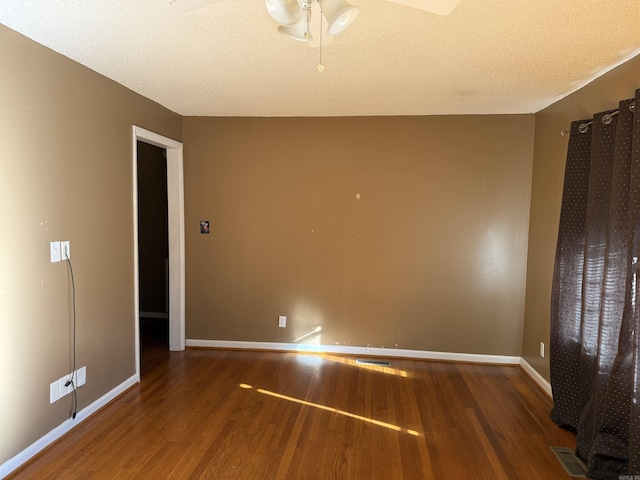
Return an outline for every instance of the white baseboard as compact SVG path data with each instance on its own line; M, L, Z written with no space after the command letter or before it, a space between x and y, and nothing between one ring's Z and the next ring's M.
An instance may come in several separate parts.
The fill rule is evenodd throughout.
M52 443L77 426L96 412L139 381L139 377L135 374L89 405L78 412L75 419L68 419L13 457L9 459L0 465L0 478L4 478Z
M233 341L186 339L186 347L220 348L257 350L290 351L316 353L329 353L389 357L422 359L476 363L519 365L521 360L519 356L510 356L438 352L404 349L331 345L298 344L292 343Z
M553 398L551 384L539 374L524 358L520 358L520 366L531 379L538 384L538 385L549 397Z

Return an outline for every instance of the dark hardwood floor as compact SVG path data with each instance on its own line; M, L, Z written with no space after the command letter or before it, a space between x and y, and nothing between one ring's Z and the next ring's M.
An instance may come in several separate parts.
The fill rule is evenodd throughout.
M494 366L391 359L391 367L366 367L355 364L355 357L285 353L197 349L168 353L165 339L143 336L142 381L32 460L9 478L18 479L169 479L437 479L537 479L569 479L548 446L575 446L575 435L556 427L547 417L552 403L516 366Z

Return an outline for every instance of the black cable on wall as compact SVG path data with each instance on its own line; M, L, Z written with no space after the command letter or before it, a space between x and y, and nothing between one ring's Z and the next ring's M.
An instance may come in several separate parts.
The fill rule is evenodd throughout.
M67 261L71 277L72 289L72 300L73 322L73 329L72 333L73 337L73 363L72 372L70 377L65 384L65 387L72 386L73 390L73 409L72 418L76 419L78 405L76 383L75 376L76 378L76 293L73 269L66 247L63 247L63 256Z

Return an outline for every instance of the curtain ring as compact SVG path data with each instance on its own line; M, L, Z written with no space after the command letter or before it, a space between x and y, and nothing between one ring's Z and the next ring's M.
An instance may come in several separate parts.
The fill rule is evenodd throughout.
M612 115L610 114L605 114L602 118L602 123L606 125L607 125L611 124L612 120Z
M635 111L635 102L633 102L629 104L629 110L633 112Z
M588 123L582 123L584 124L580 124L578 128L578 131L583 134L587 132L588 130Z

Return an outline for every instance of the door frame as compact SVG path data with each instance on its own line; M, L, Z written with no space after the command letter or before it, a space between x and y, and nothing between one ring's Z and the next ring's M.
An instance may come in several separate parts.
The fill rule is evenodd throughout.
M169 351L181 351L185 349L185 249L184 204L183 149L183 144L140 127L133 125L132 131L133 137L133 214L134 274L134 305L136 374L138 382L140 381L140 339L139 316L139 262L138 227L138 182L137 159L137 142L141 141L162 148L166 150L167 178L169 264Z

